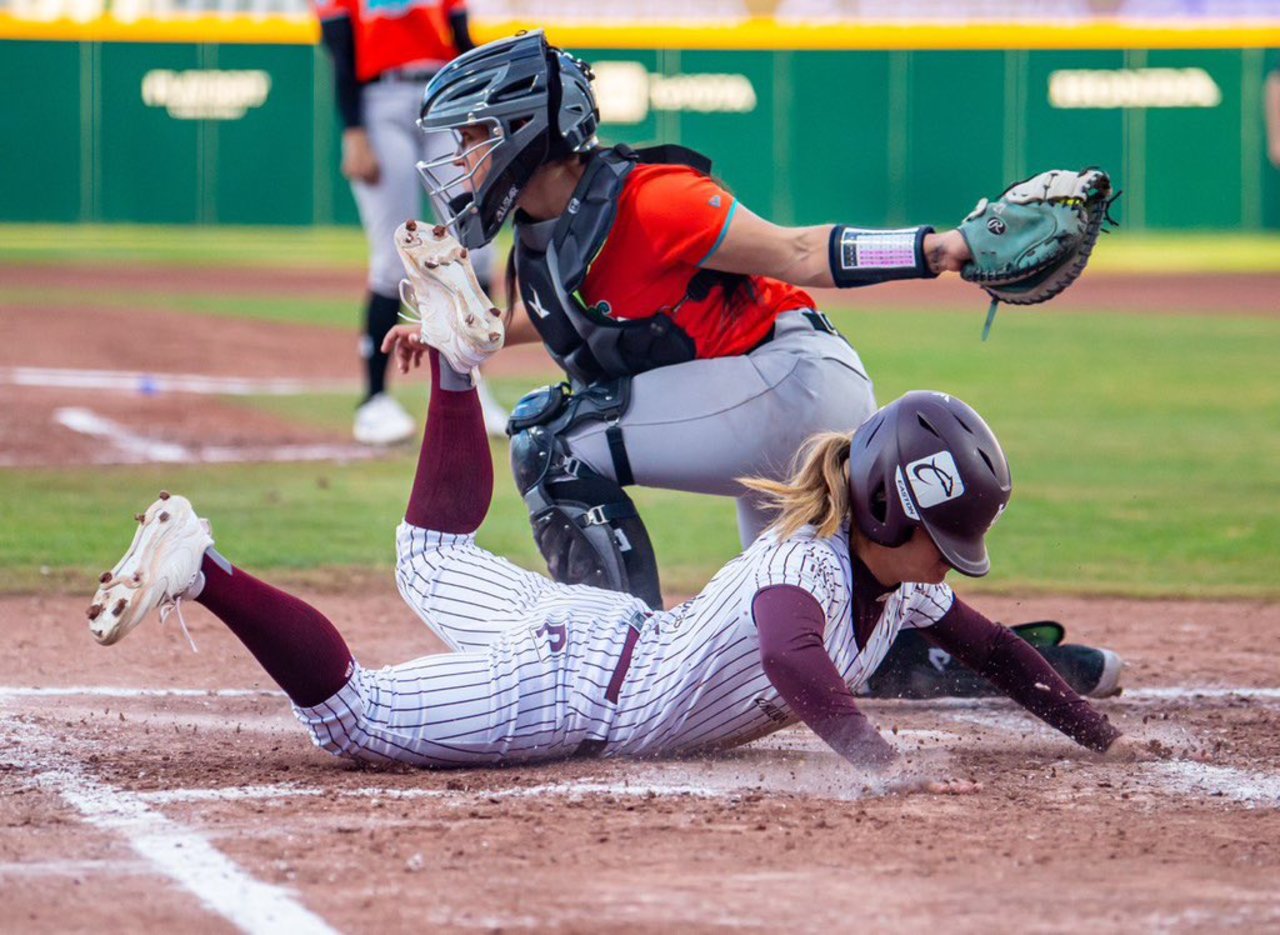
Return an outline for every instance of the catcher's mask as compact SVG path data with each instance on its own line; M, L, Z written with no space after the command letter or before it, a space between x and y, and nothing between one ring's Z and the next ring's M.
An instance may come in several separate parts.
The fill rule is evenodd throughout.
M536 169L545 163L595 146L599 114L591 87L592 71L584 62L548 44L541 29L478 47L451 61L435 75L426 87L418 125L426 134L449 133L448 155L417 164L440 223L452 228L459 241L468 248L479 248L493 239ZM460 129L471 126L487 129L487 138L465 149ZM483 180L476 185L475 176L482 165L486 170ZM459 171L458 162L470 159L472 166Z
M964 402L939 392L913 391L881 409L853 433L849 469L854 521L868 539L891 548L906 544L917 525L925 527L948 564L965 575L977 577L988 573L990 566L984 536L1006 506L1011 494L1011 480L1007 460L996 437L978 414Z

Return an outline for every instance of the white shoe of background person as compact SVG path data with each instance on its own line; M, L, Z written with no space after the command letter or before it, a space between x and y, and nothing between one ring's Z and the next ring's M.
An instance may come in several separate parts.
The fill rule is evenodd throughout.
M410 313L402 313L402 318L421 326L421 342L437 349L456 372L466 374L475 370L501 348L506 333L501 313L493 304L478 283L466 250L443 226L431 227L409 219L395 232L395 245L409 278L401 281L400 296Z
M371 397L356 410L353 432L356 441L362 444L380 446L394 445L411 439L417 433L417 424L404 408L392 397L384 392Z
M162 491L159 498L138 518L140 525L127 552L111 571L102 573L99 587L87 612L91 634L102 645L115 644L134 628L153 609L160 607L163 621L179 602L203 586L201 567L204 552L213 545L210 522L197 516L186 498Z
M496 439L505 439L509 413L496 399L486 381L482 379L475 384L484 420L486 431L489 436Z

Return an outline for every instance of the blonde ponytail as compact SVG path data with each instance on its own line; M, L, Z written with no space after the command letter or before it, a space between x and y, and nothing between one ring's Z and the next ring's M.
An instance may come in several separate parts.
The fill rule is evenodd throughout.
M781 482L759 477L738 479L748 489L764 495L765 505L778 510L779 514L769 528L782 540L790 537L805 525L815 525L818 537L833 536L850 512L848 469L850 438L847 434L829 432L817 434L809 438L797 454L792 474L787 481Z

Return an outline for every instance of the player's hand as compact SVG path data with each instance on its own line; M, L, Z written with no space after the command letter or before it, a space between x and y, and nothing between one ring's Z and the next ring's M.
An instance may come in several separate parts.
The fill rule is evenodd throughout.
M380 180L380 167L365 129L361 127L353 127L345 130L342 137L342 156L341 171L344 177L351 181L358 181L373 185Z
M1212 751L1192 743L1185 746L1178 746L1155 739L1142 740L1128 735L1123 735L1116 739L1102 756L1107 762L1126 763L1159 760L1185 760L1194 762L1207 763L1212 761Z
M1121 763L1129 763L1156 758L1158 754L1146 744L1129 735L1121 735L1112 743L1102 755L1106 761Z
M902 794L963 795L976 794L982 790L982 783L967 780L927 778L919 778L899 780L890 785L889 791Z
M405 374L420 366L427 346L422 340L419 324L400 324L392 327L383 340L380 351L394 358L400 373Z

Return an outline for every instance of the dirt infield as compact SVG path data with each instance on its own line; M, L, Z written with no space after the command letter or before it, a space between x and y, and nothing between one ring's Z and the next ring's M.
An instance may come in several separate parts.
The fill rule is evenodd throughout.
M1101 703L1115 722L1139 736L1211 754L1208 765L1184 758L1129 766L1103 764L1006 703L867 702L868 711L921 773L979 779L981 793L953 798L883 793L882 781L855 773L798 728L785 731L736 753L698 760L627 762L578 760L534 768L447 772L359 769L314 750L244 650L199 606L186 611L199 654L192 654L175 626L148 625L116 648L102 649L87 638L79 601L31 597L0 601L0 624L17 650L0 657L0 700L9 743L0 750L0 869L9 926L26 931L406 931L707 931L930 930L1259 931L1280 926L1280 698L1268 636L1280 626L1280 605L992 599L979 604L1005 620L1056 615L1080 637L1112 645L1133 659L1126 695ZM376 593L316 596L366 664L384 664L440 648L387 586ZM1137 638L1161 633L1154 647Z
M198 408L167 392L166 378L198 376L299 382L299 388L358 393L359 364L355 352L355 302L351 330L177 314L158 308L137 309L85 306L38 308L0 302L0 468L75 463L128 463L165 458L145 449L147 439L165 440L173 460L266 459L304 452L313 456L368 457L369 450L325 448L349 443L347 434L299 426L216 397L212 386ZM156 267L78 265L70 267L5 267L5 283L13 287L130 290L163 294L181 290L242 294L306 296L359 295L359 272L247 269L197 270ZM1174 313L1231 307L1236 315L1280 315L1280 276L1185 276L1154 280L1150 276L1088 276L1053 303L1055 313L1097 308ZM953 277L943 282L891 282L877 289L816 293L819 306L952 308L979 316L984 301L972 286ZM530 386L555 378L555 371L539 346L508 347L488 368L491 376L523 378ZM92 435L72 427L62 410L82 404L88 389L92 393L93 413L136 437L124 450L104 448ZM87 374L111 383L109 391L94 394L95 385L59 386L50 384Z

